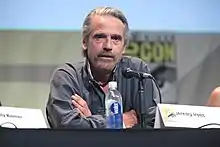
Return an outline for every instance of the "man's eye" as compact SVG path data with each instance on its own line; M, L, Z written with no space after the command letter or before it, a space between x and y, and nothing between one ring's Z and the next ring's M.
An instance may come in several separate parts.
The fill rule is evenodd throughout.
M106 35L104 34L97 34L93 36L95 37L93 38L97 39L106 38Z
M122 37L119 35L115 35L111 37L113 40L117 40L118 41L122 40Z

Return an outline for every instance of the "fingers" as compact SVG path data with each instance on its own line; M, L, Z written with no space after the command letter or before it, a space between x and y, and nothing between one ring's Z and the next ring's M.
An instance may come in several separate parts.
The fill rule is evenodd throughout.
M85 117L85 115L77 108L76 108L79 113L81 116L81 117Z
M79 110L79 111L84 112L85 111L84 108L85 107L83 107L74 100L72 100L73 105L77 107Z
M137 115L135 110L131 110L131 111L133 118L134 124L137 124Z
M129 111L131 115L129 116L132 118L132 122L133 124L137 124L137 116L136 111L132 109L132 110Z
M125 128L132 128L134 126L132 125L125 125Z
M123 116L123 120L126 127L127 128L132 128L136 123L137 125L137 118L135 110L131 110L129 111L124 113Z
M77 108L81 115L82 116L86 116L87 117L92 115L90 110L89 109L87 104L85 100L78 95L76 94L72 96L72 101L73 105Z
M85 100L78 95L76 94L72 96L73 100L77 103L83 107L87 107L87 104Z
M136 111L132 109L132 110L129 111L136 116Z

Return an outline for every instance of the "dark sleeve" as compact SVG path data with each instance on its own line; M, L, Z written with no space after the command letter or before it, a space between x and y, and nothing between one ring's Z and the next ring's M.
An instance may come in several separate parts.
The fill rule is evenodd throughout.
M80 95L80 86L77 80L78 79L66 71L64 70L57 70L53 75L52 80L51 78L50 89L49 98L47 104L46 110L48 122L52 128L104 128L105 126L105 119L100 115L93 115L89 117L81 117L80 115L71 101L71 96L76 93Z

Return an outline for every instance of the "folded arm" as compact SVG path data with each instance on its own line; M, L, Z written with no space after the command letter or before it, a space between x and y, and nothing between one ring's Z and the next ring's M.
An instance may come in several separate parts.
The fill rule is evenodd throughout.
M47 105L46 112L47 110L47 118L52 128L105 128L105 120L102 115L93 115L86 117L82 116L79 111L77 107L73 105L71 96L75 94L81 95L80 94L80 88L79 83L78 83L76 78L67 72L63 70L59 70L54 73L54 74L51 81L49 99Z

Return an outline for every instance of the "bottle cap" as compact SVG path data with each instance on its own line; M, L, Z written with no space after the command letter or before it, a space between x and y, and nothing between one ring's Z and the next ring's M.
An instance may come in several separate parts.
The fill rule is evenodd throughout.
M117 89L117 82L115 81L110 81L109 84L109 88L112 89Z

